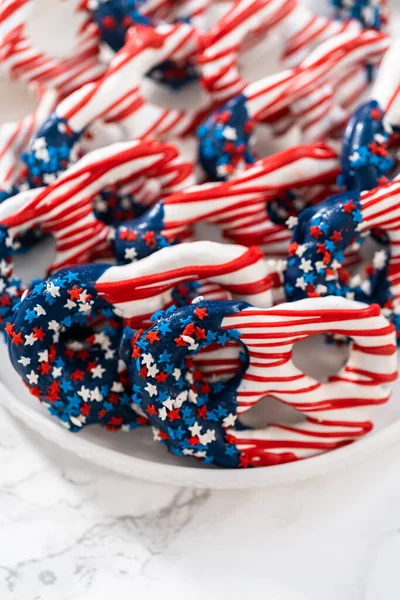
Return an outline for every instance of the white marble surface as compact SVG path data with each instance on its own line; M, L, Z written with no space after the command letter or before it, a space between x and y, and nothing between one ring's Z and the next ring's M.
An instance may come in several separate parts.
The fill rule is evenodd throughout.
M372 460L343 469L331 477L323 477L294 485L249 492L212 492L160 486L122 477L94 467L57 448L25 428L0 408L0 600L74 600L133 599L193 600L218 599L240 600L251 596L268 600L398 600L400 592L400 445L389 448Z

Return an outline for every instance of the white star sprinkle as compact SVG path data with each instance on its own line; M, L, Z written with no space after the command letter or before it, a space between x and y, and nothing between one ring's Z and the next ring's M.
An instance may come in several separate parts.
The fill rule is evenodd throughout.
M296 279L295 287L301 288L304 291L306 289L307 285L304 279L304 277L301 277Z
M298 222L298 217L293 216L289 216L285 223L289 229L294 229L296 226Z
M92 377L93 378L102 378L103 374L106 370L100 364L95 367L91 369Z
M43 351L38 353L38 358L39 362L48 362L49 357L48 355L48 351L47 349Z
M373 259L373 267L376 269L382 269L386 266L387 260L387 254L385 250L382 250L375 252Z
M62 367L53 367L52 372L52 376L55 378L60 377L62 374Z
M32 385L36 385L38 382L38 378L39 378L38 374L31 370L31 371L28 375L27 373L27 378L31 386Z
M133 261L137 256L137 250L136 252L135 248L132 247L130 248L126 248L125 250L124 257L126 260L130 260Z
M223 419L223 427L225 427L225 428L234 426L237 418L237 416L232 413L231 412L228 416Z
M158 372L159 374L159 370L155 364L153 365L152 365L147 368L148 376L155 378L157 374Z
M36 311L37 316L46 315L46 311L45 310L41 305L37 304L34 308L35 313Z
M91 401L95 401L99 402L103 400L103 396L100 392L99 388L97 387L95 387L90 393L90 397Z
M149 353L142 355L142 364L146 365L146 367L149 367L154 361L154 360L153 356Z
M313 271L312 261L310 260L306 260L303 258L302 257L300 265L300 269L304 271L306 273Z
M59 286L55 286L53 282L47 282L46 288L46 292L55 298L60 296L59 290L60 288Z
M82 385L80 389L77 393L80 397L81 396L84 402L88 402L91 395L91 391L89 389Z
M51 320L48 325L48 329L57 332L60 327L60 323L54 320Z
M201 432L202 428L197 421L196 421L193 426L192 426L188 428L191 432L193 437L198 436L202 433Z
M165 407L162 408L158 410L159 418L163 421L165 421L167 417L167 411Z
M25 339L25 345L27 345L32 346L37 340L37 339L34 334L30 333L32 334L27 335Z
M302 257L302 256L306 250L306 246L304 245L299 245L296 250L296 255L300 257Z
M21 357L18 361L18 363L22 364L25 367L29 365L31 361L31 359L27 357Z
M158 394L157 387L154 385L150 383L149 382L145 388L144 388L148 393L150 397L157 396Z

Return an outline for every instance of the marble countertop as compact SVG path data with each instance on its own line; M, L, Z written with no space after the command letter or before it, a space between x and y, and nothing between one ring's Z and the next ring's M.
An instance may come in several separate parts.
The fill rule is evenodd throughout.
M126 478L95 467L57 448L26 428L0 408L0 599L5 600L92 600L136 598L154 600L157 596L167 600L243 599L251 596L273 600L398 600L400 585L399 559L400 555L400 445L389 448L375 458L341 470L334 474L295 484L257 491L227 492L184 489L157 485Z

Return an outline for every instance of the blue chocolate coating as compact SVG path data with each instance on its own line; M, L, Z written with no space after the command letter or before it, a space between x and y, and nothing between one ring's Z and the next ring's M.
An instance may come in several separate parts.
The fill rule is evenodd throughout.
M384 181L386 176L393 166L393 162L388 155L388 147L389 137L383 125L383 113L377 101L373 100L360 106L352 116L346 127L343 140L341 163L342 171L339 182L349 189L362 191L372 189Z
M146 0L107 0L104 2L100 2L95 9L92 10L92 16L99 29L101 37L114 51L118 52L124 46L126 34L129 28L134 25L142 25L153 26L151 19L141 13L141 8L146 4ZM198 72L194 65L188 64L181 66L171 61L165 61L151 70L148 74L149 77L159 82L167 85L174 90L179 90L186 84L198 79ZM183 18L178 21L189 22L189 19Z
M348 297L367 303L375 302L383 306L391 302L392 298L387 277L388 255L384 264L378 268L373 268L366 280L366 284L353 286L349 285L350 278L347 272L339 269L343 262L345 249L355 242L362 243L364 239L359 235L358 226L362 221L362 217L359 192L355 191L335 195L318 205L307 208L300 215L289 249L287 268L284 274L285 290L287 299L293 301L309 297L332 295Z
M58 117L55 111L39 130L35 138L27 152L23 153L21 157L27 166L27 180L30 188L40 187L46 185L50 182L46 177L50 176L52 181L68 168L71 164L71 154L84 131L77 132L73 131L66 120Z
M137 415L132 406L127 372L119 369L119 350L123 329L121 319L117 318L111 306L98 295L94 285L97 278L107 269L108 265L93 265L62 270L45 281L37 283L22 302L6 327L9 339L8 346L10 359L14 368L34 395L47 406L51 414L66 423L72 431L78 431L88 424L99 423L112 430L125 426L131 429L146 421Z
M213 112L198 129L198 145L199 159L210 180L215 181L225 181L233 175L240 164L245 165L253 164L255 159L249 148L251 133L253 129L253 122L249 116L246 104L247 98L242 94L230 100L227 104Z
M246 302L221 301L207 301L177 309L171 309L154 315L155 324L134 341L131 363L133 401L144 410L159 440L175 455L193 455L203 462L226 467L240 467L240 453L233 442L229 442L222 420L229 415L236 415L237 405L237 390L248 363L246 349L241 355L243 365L233 378L226 382L207 382L193 366L191 357L201 349L213 344L225 345L229 340L239 340L241 334L236 330L221 330L223 317L240 311L249 306ZM189 343L181 336L188 336L194 340L197 348L190 350Z
M350 18L358 20L364 28L381 29L386 24L380 3L373 0L331 0L331 3L335 11L336 17L342 20L345 20Z
M163 235L162 231L164 228L164 213L163 202L160 201L151 208L139 218L132 220L126 222L116 228L114 244L114 253L119 264L129 263L134 259L138 260L150 255L160 249L172 245Z

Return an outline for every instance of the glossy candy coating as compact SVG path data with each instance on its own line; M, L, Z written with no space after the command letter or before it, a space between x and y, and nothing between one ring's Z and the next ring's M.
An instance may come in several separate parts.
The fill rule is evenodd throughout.
M345 185L347 189L363 191L371 189L387 181L386 177L393 166L393 162L388 155L389 136L383 124L384 113L377 102L373 100L360 106L352 116L346 127L343 140L341 164L342 168L340 183Z
M131 367L134 400L144 411L153 427L155 439L165 444L177 456L191 456L204 462L226 467L264 466L293 461L341 446L372 430L374 406L386 402L392 383L396 378L396 352L394 328L381 316L378 306L369 307L342 299L327 298L282 305L268 310L257 309L243 302L202 302L158 315L156 323L134 339ZM292 346L301 339L323 332L347 334L355 340L349 359L338 375L331 376L327 383L321 384L297 369L291 359ZM243 345L242 366L229 381L207 381L193 364L193 357L210 345L226 345L231 339ZM240 425L238 418L268 394L286 403L307 416L295 424L276 423L261 429L249 430ZM363 382L356 376L363 373Z

